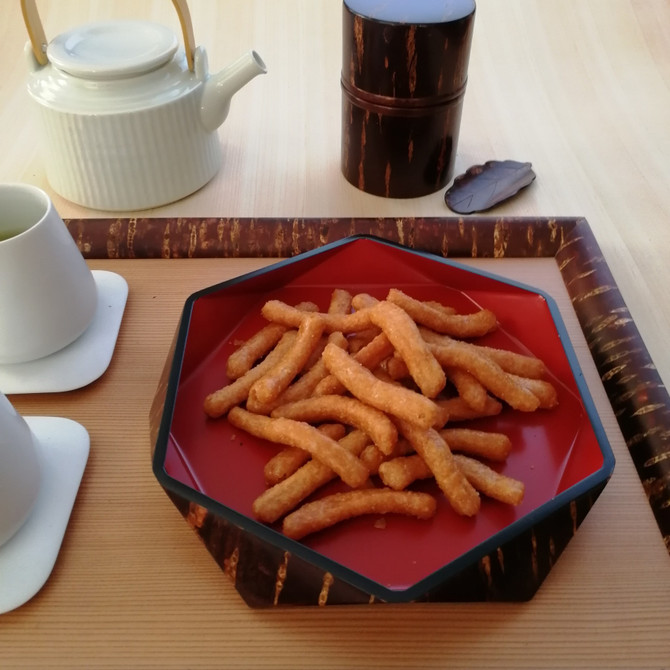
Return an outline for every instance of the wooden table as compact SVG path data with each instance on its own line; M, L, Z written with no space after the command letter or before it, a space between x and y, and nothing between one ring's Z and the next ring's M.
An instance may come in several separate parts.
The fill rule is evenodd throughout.
M91 436L91 453L58 562L47 584L33 600L0 620L0 666L15 667L549 667L659 668L669 666L670 559L626 445L597 378L590 380L603 408L603 420L618 461L613 478L535 597L528 603L427 604L249 610L161 490L151 472L148 412L185 297L195 290L271 262L255 258L163 259L90 259L91 268L116 271L128 280L130 292L115 355L105 376L84 389L63 394L14 396L10 400L26 415L66 416L85 425ZM667 111L670 106L670 9L664 1L480 0L456 171L488 159L531 160L539 178L522 195L488 213L495 217L585 216L662 380L670 381L670 359L665 342L670 323L666 292L668 280L670 139ZM252 46L265 58L270 71L239 93L220 135L226 158L221 173L198 193L172 205L123 217L450 217L440 193L413 200L384 200L355 190L339 174L339 107L340 3L332 0L191 1L196 38L207 47L214 68ZM49 189L38 152L37 126L24 91L25 71L19 61L25 36L17 3L11 3L0 29L5 47L0 90L0 180L25 181ZM76 23L111 16L144 16L177 27L169 2L141 0L88 4L44 0L39 4L49 35ZM63 217L70 219L110 218L119 214L84 210L51 194Z

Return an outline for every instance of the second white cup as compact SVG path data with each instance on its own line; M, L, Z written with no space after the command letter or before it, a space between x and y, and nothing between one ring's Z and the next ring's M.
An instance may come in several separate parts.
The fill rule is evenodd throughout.
M56 352L73 342L85 331L94 316L97 305L97 288L92 274L65 225L46 193L37 187L25 184L0 184L0 364L20 363L35 360Z
M0 546L10 539L26 521L37 499L41 481L41 469L32 432L24 419L19 415L6 397L0 392Z

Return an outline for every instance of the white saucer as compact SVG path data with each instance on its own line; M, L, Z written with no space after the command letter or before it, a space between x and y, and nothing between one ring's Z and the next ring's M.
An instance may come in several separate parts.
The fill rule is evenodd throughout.
M110 363L115 346L128 294L128 285L124 278L113 272L96 270L92 272L98 291L98 303L96 312L87 330L76 340L68 346L53 354L37 360L21 363L0 365L0 389L5 395L70 391L87 385L100 377L106 370Z
M24 525L0 549L0 614L16 608L28 601L42 588L51 573L58 555L88 457L90 444L88 432L82 425L66 418L52 417L24 417L34 435L42 471L41 487L35 506Z

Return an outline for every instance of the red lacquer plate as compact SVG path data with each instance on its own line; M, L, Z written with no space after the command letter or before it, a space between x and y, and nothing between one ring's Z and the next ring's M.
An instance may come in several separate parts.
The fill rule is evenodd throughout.
M160 436L154 455L154 472L164 487L194 501L268 543L295 554L372 595L387 601L410 601L550 515L580 496L605 484L613 471L614 459L554 300L539 290L364 235L343 240L239 278L204 289L188 298L179 330ZM280 447L252 437L230 426L225 419L209 420L203 410L204 396L227 383L224 364L232 351L265 323L259 311L266 300L277 298L291 304L309 299L326 311L334 287L384 298L389 288L394 286L419 299L439 301L465 313L488 307L496 313L500 328L476 342L542 357L558 392L559 404L555 409L524 413L506 407L499 416L470 422L470 426L502 432L510 437L514 450L499 470L526 483L524 502L516 508L483 497L481 512L472 519L455 514L432 481L412 486L436 494L439 511L429 522L389 515L380 524L378 515L351 520L295 543L281 534L279 525L270 528L253 520L252 502L265 489L263 465ZM343 486L335 482L314 495L322 495Z

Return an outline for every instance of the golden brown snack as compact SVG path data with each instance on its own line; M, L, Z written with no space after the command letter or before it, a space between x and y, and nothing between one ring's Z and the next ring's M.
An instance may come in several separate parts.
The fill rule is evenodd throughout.
M514 505L523 499L524 485L463 454L500 462L506 459L512 446L506 435L450 426L453 422L494 415L503 409L502 401L522 411L553 407L557 400L556 388L544 379L545 363L534 357L454 339L450 334L468 338L496 328L495 316L486 309L474 314L457 314L453 308L434 302L416 300L394 288L384 300L335 288L326 313L314 305L292 307L278 300L267 301L261 312L271 323L232 355L231 375L258 360L263 361L225 388L209 395L205 404L210 417L229 413L229 423L255 436L287 446L265 465L267 489L254 503L254 513L265 523L273 523L286 514L284 531L296 539L354 515L403 509L407 514L416 493L400 490L418 478L433 477L456 513L472 517L481 507L479 492ZM336 476L355 490L304 505L304 499ZM390 489L374 489L369 477L376 473ZM459 397L445 398L453 389L444 391L448 377ZM357 429L342 437L345 426L323 424L332 421ZM273 350L267 346L283 332ZM433 514L437 502L428 495Z
M390 302L382 301L369 309L371 321L383 330L397 352L404 360L412 377L424 395L433 399L444 387L446 383L445 374L441 366L423 339L415 323L404 310Z
M512 407L521 411L535 411L539 406L539 400L533 393L524 387L490 358L464 343L456 340L428 345L431 351L440 364L446 367L452 366L462 368L472 375L494 395L504 401Z
M283 334L287 331L287 327L280 324L270 323L258 331L250 338L243 343L229 356L226 366L226 374L231 381L240 377L251 369L256 361L260 359L268 353L277 343Z
M352 301L352 305L354 309L358 310L373 307L380 301L369 294L365 293L358 293L353 296Z
M546 364L540 359L532 356L520 354L512 351L497 348L475 345L483 353L488 356L498 364L506 372L528 378L538 379L542 377L546 374Z
M407 439L429 467L437 483L454 510L461 515L472 516L479 511L481 502L478 493L467 480L455 462L454 457L445 441L435 429L424 430L408 422L398 421L398 427L403 436Z
M462 344L471 348L479 353L486 355L499 365L506 372L528 378L541 378L546 372L546 365L542 360L536 357L508 350L486 346L470 342ZM435 332L429 328L419 327L421 334L425 341L434 344L450 343L454 338Z
M512 445L511 440L504 434L495 432L475 430L466 428L446 428L438 431L453 451L457 451L494 461L505 461L510 452Z
M354 398L334 395L313 397L278 407L272 412L272 417L282 417L312 423L319 423L325 421L335 421L356 427L366 433L383 452L390 453L397 440L397 430L389 418L381 411Z
M489 310L483 309L470 314L450 314L441 309L436 308L431 304L417 300L397 289L391 288L386 299L402 308L418 324L423 325L437 332L451 335L461 338L468 338L482 336L496 329L497 325L497 320L494 313Z
M229 356L226 367L226 374L231 381L240 377L251 369L255 363L268 353L276 344L288 328L279 324L271 323L260 329L250 338L244 342ZM296 305L296 309L306 312L318 312L318 306L311 302L302 302Z
M405 419L425 428L433 426L438 416L438 410L434 402L424 396L404 387L383 381L343 351L334 347L327 346L323 354L323 358L329 370L355 397L384 412Z
M319 359L312 367L307 370L295 381L290 385L274 400L268 403L261 403L254 397L248 397L246 408L251 412L269 415L277 406L297 401L311 396L320 382L330 375L323 360ZM327 342L346 350L348 342L342 333L334 332L329 335Z
M322 433L316 428L306 423L283 418L272 418L251 413L236 406L228 414L228 420L232 425L258 437L280 444L297 447L309 452L312 457L322 462L338 474L343 481L354 489L366 483L369 475L368 471L361 461L335 441Z
M391 378L397 381L405 380L411 376L405 362L396 351L388 358L386 362L386 368L387 372Z
M267 489L254 501L252 508L255 516L260 520L267 523L272 523L293 509L308 496L322 486L337 477L336 473L322 462L315 460L311 460L294 471L286 478ZM353 431L339 440L339 444L357 457L369 442L368 436L361 431Z
M456 453L454 457L458 466L466 477L477 490L487 496L508 504L517 505L521 503L524 497L525 487L521 481L501 474L479 461Z
M351 310L352 300L352 296L346 289L336 288L332 291L330 303L328 309L328 314L348 314Z
M348 338L349 343L348 350L352 355L356 354L370 343L374 338L380 334L380 330L375 327L371 327L371 328L349 335Z
M443 312L450 315L457 313L456 309L450 306L445 305L437 301L423 301L428 305L439 311Z
M442 415L442 426L448 422L459 422L498 415L503 410L503 405L499 401L488 395L484 408L480 411L475 410L465 403L463 399L457 396L457 397L436 400L435 402Z
M368 469L371 475L377 474L381 463L392 459L412 453L414 450L406 439L400 438L397 442L395 446L390 454L385 454L378 449L373 443L364 448L360 455L360 459Z
M352 333L370 328L372 324L369 315L369 310L361 310L348 314L336 314L318 313L318 317L322 320L325 332L339 331L345 333ZM297 328L307 315L305 313L279 300L270 300L265 303L262 309L263 316L269 321L282 324L288 327Z
M456 453L454 457L455 462L466 478L474 488L489 497L504 503L516 506L522 502L525 489L524 484L518 480L501 474L477 460ZM404 490L415 481L432 477L432 472L423 459L417 453L407 456L402 456L382 463L379 467L379 474L382 481L385 485L396 490Z
M369 369L373 369L393 353L393 347L387 337L384 333L379 333L367 344L353 355L354 360ZM333 375L329 373L314 389L315 395L335 395L344 393L346 389L342 383Z
M282 337L274 349L259 363L233 382L210 394L205 398L204 409L208 416L215 418L223 416L233 407L246 399L253 384L276 365L291 348L297 336L297 331L287 331Z
M410 515L422 519L427 519L433 516L436 510L436 500L428 494L415 492L368 488L366 489L333 494L304 505L284 518L282 530L287 536L297 540L351 518L369 514L387 514L392 513Z
M259 403L270 403L277 399L302 369L320 340L323 329L323 324L320 318L314 314L307 314L300 325L296 339L290 350L285 353L281 360L252 385L249 391L249 396Z
M296 447L286 447L280 451L267 461L264 467L264 473L266 484L271 486L285 479L293 473L310 459L310 454L303 449ZM341 424L321 424L318 429L332 439L338 441L342 439L346 433L346 428Z
M432 478L434 475L421 456L417 454L405 455L380 463L378 470L379 476L384 485L396 490L404 490L417 480Z
M477 411L483 411L486 406L488 394L486 388L472 375L464 369L453 367L447 367L445 371L449 380L455 387L459 395L469 407Z
M539 401L539 407L543 409L550 409L554 407L558 404L558 395L555 387L550 382L545 380L522 377L514 375L509 375L516 381L535 395Z

